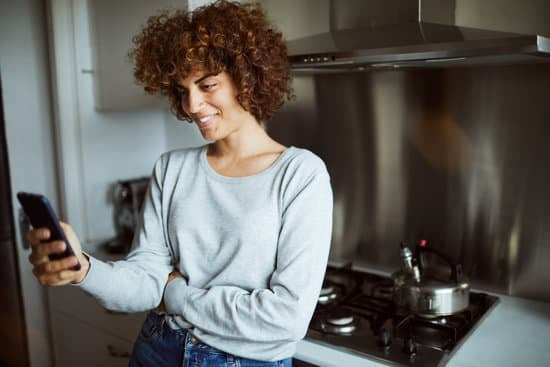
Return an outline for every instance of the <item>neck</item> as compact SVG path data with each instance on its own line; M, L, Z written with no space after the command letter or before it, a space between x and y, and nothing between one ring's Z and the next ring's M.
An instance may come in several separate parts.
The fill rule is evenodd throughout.
M271 139L264 129L261 124L254 120L244 126L236 132L223 139L211 143L208 149L208 155L215 157L232 157L235 159L257 154L262 151L277 143Z

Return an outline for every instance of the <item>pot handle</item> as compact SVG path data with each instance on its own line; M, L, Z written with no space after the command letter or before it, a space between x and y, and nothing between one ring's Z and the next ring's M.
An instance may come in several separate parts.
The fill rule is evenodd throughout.
M429 252L437 256L448 264L451 270L451 275L450 280L456 283L461 282L463 277L462 267L460 264L456 264L447 257L438 251L430 247L426 246L426 240L421 240L416 246L415 251L416 259L418 259L418 265L421 273L421 275L425 264L423 263L425 262L423 254L425 252Z

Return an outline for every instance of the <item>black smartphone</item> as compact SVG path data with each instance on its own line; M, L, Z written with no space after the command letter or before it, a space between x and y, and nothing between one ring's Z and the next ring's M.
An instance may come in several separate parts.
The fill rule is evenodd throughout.
M55 260L74 255L74 252L61 227L58 218L48 200L44 195L24 192L18 192L17 197L33 228L38 228L47 227L50 231L51 235L49 240L63 240L67 245L65 251L61 253L53 254L49 255L50 260ZM80 270L82 264L78 263L71 270Z

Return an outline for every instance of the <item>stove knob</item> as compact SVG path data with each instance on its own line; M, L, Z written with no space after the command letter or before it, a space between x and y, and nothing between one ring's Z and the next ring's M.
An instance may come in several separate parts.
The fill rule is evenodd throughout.
M385 328L381 328L378 337L378 341L379 345L384 347L388 347L390 346L392 342L392 338L391 334L389 330Z
M413 356L416 354L417 350L416 344L415 340L413 336L409 336L411 337L407 337L404 341L404 344L403 351L411 356Z

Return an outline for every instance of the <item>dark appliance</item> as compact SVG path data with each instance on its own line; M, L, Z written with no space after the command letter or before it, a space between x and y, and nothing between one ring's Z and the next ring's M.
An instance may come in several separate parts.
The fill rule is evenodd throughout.
M104 244L106 249L110 253L116 253L123 254L127 253L130 249L134 234L135 227L137 223L140 214L141 208L147 189L149 181L149 177L141 177L130 179L117 181L113 188L114 217L115 237Z
M424 367L443 366L472 331L482 320L497 302L498 298L484 293L470 292L468 308L445 316L437 315L419 314L398 306L394 301L394 280L389 276L355 269L350 263L344 266L328 266L325 278L316 309L307 334L308 339L330 346L350 350L378 362L398 366L420 366Z
M0 330L0 366L29 366L26 324L23 303L23 299L19 267L17 258L14 220L10 180L8 156L4 120L2 91L0 78L0 319L2 323Z

